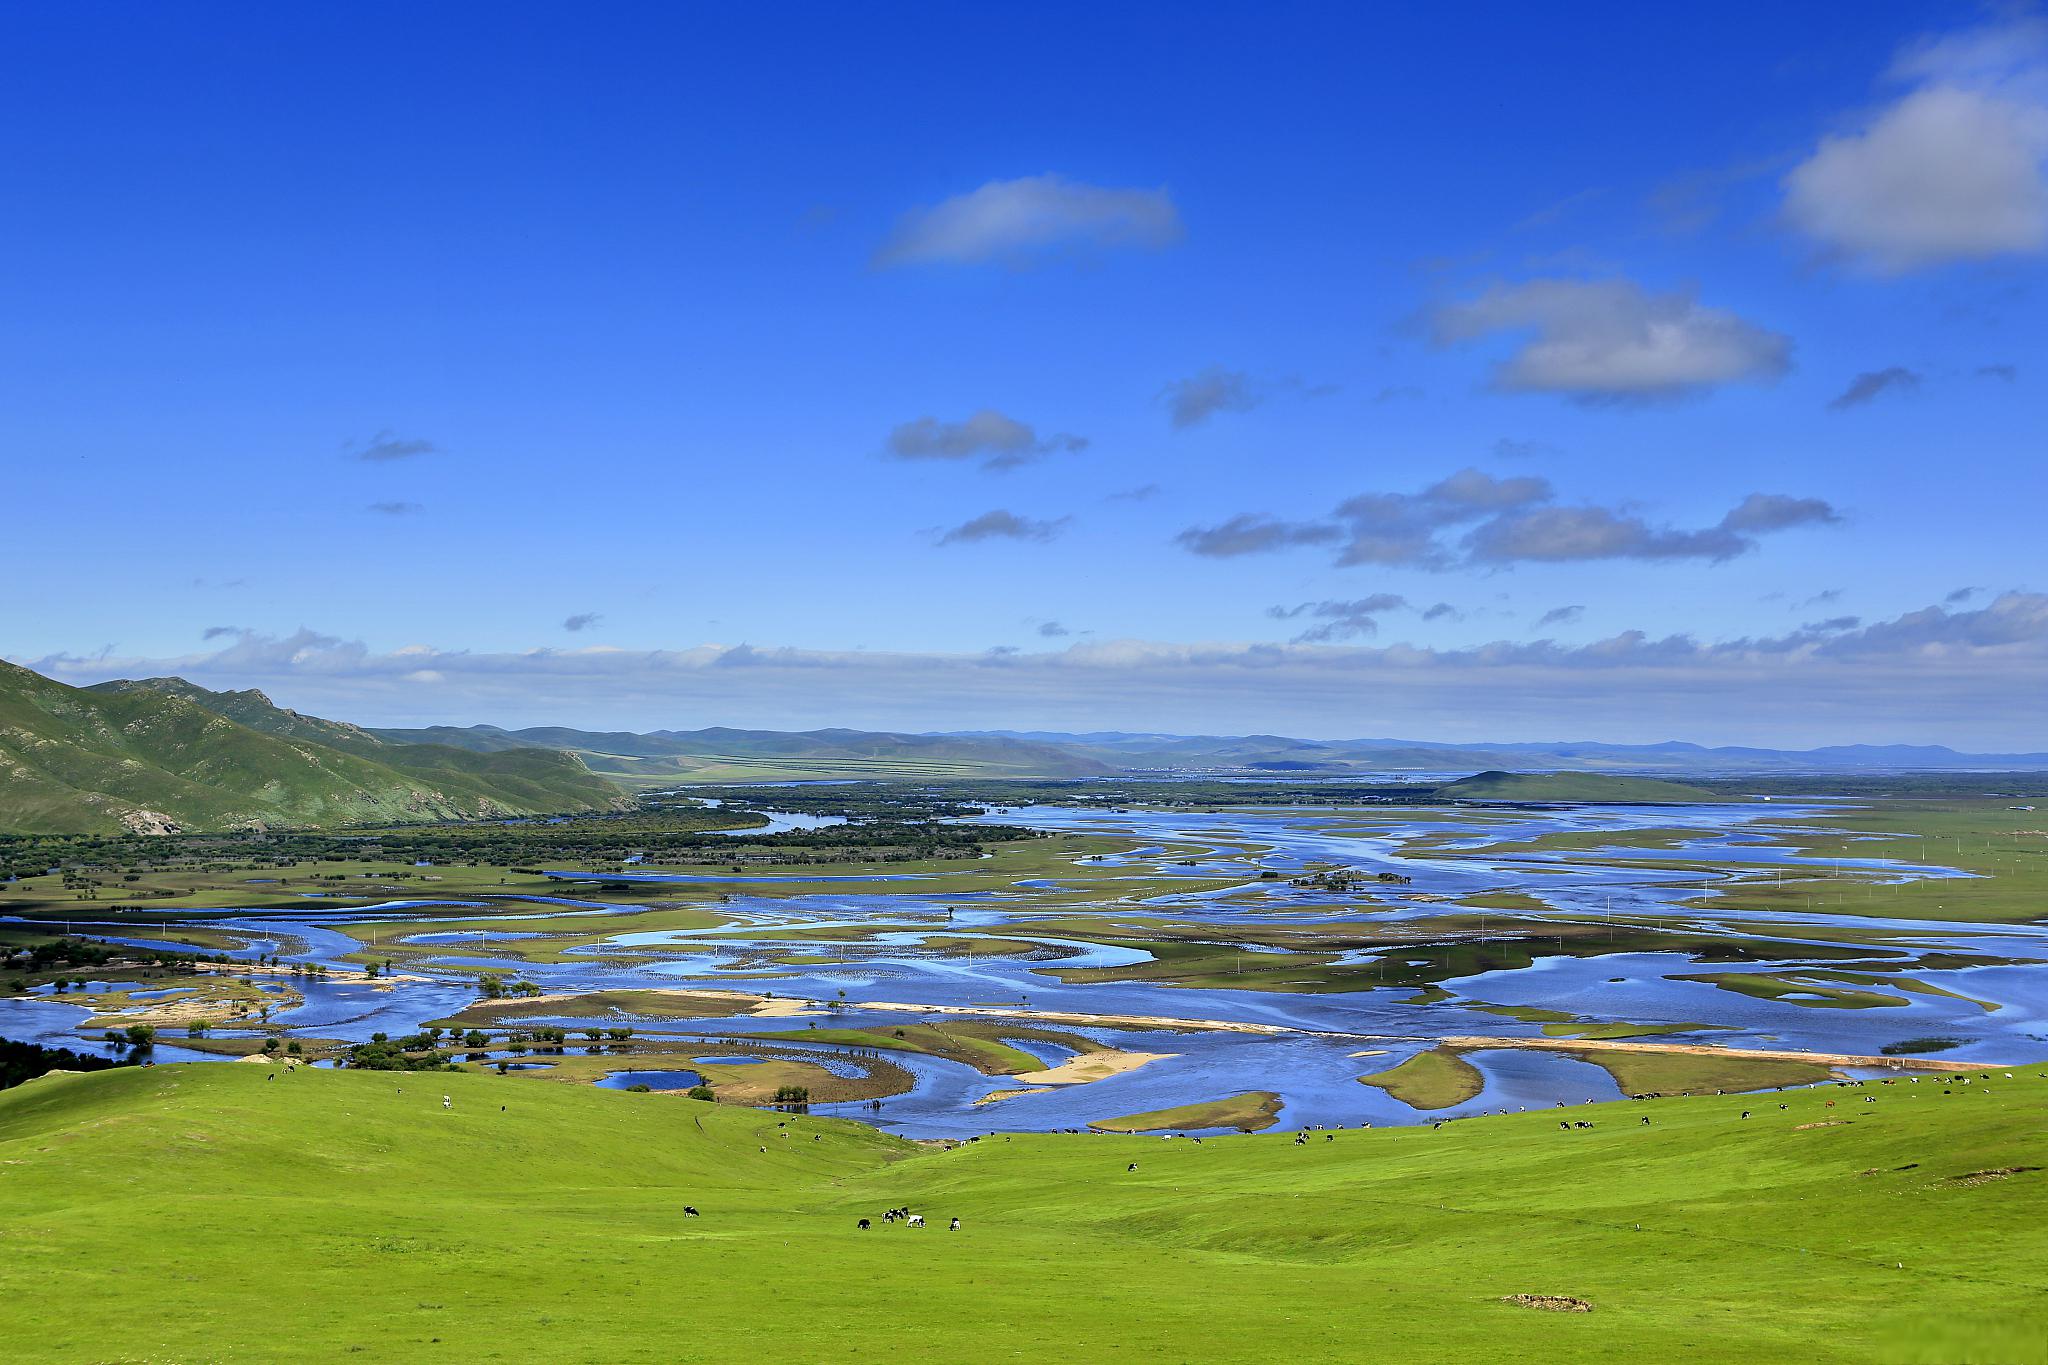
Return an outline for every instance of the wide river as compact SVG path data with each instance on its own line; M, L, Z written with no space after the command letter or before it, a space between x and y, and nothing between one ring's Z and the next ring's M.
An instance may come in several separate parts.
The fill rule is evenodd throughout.
M892 1054L916 1078L913 1090L870 1106L826 1106L915 1137L1058 1128L1255 1090L1278 1093L1285 1126L1389 1124L1617 1096L1606 1070L1560 1053L1496 1048L1468 1053L1487 1085L1473 1101L1424 1114L1359 1081L1448 1036L1539 1037L1540 1026L1473 1006L1530 1006L1608 1022L1714 1025L1672 1041L1866 1055L1912 1039L1947 1039L1942 1058L2020 1063L2048 1055L2048 928L1885 918L1885 890L1908 881L1964 875L1932 862L1810 858L1799 850L1798 820L1821 806L1747 803L1690 807L1588 807L1488 812L1300 807L1201 811L1040 806L990 811L981 821L1134 840L1135 851L1040 881L948 891L948 872L831 889L831 878L752 876L715 907L731 919L718 929L619 933L562 963L515 967L547 991L703 986L845 1002L829 1023L866 1029L931 1019L889 1004L1006 1008L1279 1026L1277 1033L1057 1025L1122 1049L1167 1055L1126 1074L977 1105L985 1094L1018 1086L947 1060ZM1045 969L1143 963L1147 951L1077 933L1074 922L1103 912L1200 926L1203 941L1233 944L1237 933L1334 921L1383 923L1476 913L1446 902L1509 893L1536 899L1543 911L1501 912L1504 928L1523 933L1534 915L1575 926L1644 920L1741 941L1767 920L1773 937L1827 947L1846 929L1868 931L1869 957L1947 953L2000 962L1900 972L1928 989L1885 992L1902 1003L1873 1008L1826 1008L1819 997L1765 999L1678 976L1739 969L1666 951L1538 958L1535 965L1445 981L1451 999L1412 1004L1413 986L1313 994L1178 987L1134 980L1065 985ZM304 984L305 1002L273 1020L303 1036L363 1040L373 1032L406 1033L471 1001L473 969L508 965L489 956L490 942L520 933L441 928L486 902L396 902L327 910L310 901L305 912L175 912L179 921L231 931L243 944L236 955L334 964L361 945L334 926L363 919L412 921L406 946L436 950L405 968L424 982ZM1748 912L1740 886L1819 873L1855 875L1850 913ZM0 1036L72 1046L85 1009L48 998L0 1002ZM1622 836L1635 829L1685 830L1678 847L1486 852L1489 846L1554 834ZM1368 887L1375 903L1289 884L1303 868L1331 864L1410 878L1405 885ZM741 1018L646 1024L640 1031L700 1040L805 1022ZM492 899L490 914L560 917L609 909L568 884L560 901ZM1038 944L1032 956L935 953L922 940L979 936ZM1796 971L1832 965L1794 956L1741 964L1742 972ZM844 929L866 923L916 926L847 940ZM1019 1045L1056 1065L1068 1051L1029 1039ZM833 1050L794 1039L790 1048L837 1065ZM781 880L804 882L806 894L770 895ZM1194 881L1155 895L1162 874ZM1127 882L1149 888L1135 903L1117 888ZM1060 932L1034 931L1034 920L1060 918ZM163 1061L200 1055L164 1045ZM807 940L807 925L838 934Z

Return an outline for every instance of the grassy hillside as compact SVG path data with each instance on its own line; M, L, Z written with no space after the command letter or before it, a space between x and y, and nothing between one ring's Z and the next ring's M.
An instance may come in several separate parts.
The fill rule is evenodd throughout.
M1439 786L1434 794L1440 798L1484 801L1631 804L1681 804L1723 802L1739 799L1733 796L1685 784L1649 778L1571 772L1519 773L1491 770Z
M244 1062L50 1077L0 1095L0 1166L8 1188L7 1255L0 1258L0 1331L44 1360L380 1359L641 1361L827 1358L1237 1360L1462 1359L2027 1362L2048 1359L2040 1309L2048 1277L2048 1082L2037 1078L1792 1092L1572 1108L1592 1129L1559 1131L1555 1111L1404 1130L1186 1140L1086 1135L999 1136L949 1151L900 1142L854 1124L489 1076L296 1071ZM1503 1301L1516 1294L1575 1296L1592 1312L1551 1312ZM923 1231L881 1224L880 1212L904 1204L930 1218Z
M601 808L620 804L620 789L591 771L578 757L559 748L522 747L491 752L476 752L445 744L389 742L361 726L309 716L277 706L260 690L213 692L176 677L99 684L88 691L147 692L184 698L251 729L290 740L323 745L393 769L473 811L548 812Z
M572 781L554 772L544 780L514 772L503 783L479 781L476 772L437 773L432 756L415 772L320 741L314 732L330 723L309 720L281 735L250 728L175 688L137 686L79 690L0 661L0 832L157 832L167 826L218 829L251 822L280 825L329 825L381 820L412 820L582 807L617 799L617 793L586 772Z

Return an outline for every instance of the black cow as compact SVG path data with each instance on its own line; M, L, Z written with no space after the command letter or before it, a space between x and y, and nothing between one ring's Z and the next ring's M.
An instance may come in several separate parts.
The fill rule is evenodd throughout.
M862 1218L858 1220L857 1227L858 1230L869 1230L871 1226L870 1220L866 1218Z
M686 1205L683 1210L685 1216L692 1217L696 1217L700 1216L699 1212L694 1206Z

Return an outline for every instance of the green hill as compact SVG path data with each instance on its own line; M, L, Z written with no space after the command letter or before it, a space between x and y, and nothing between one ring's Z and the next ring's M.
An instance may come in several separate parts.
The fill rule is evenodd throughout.
M477 752L438 743L392 743L361 726L304 715L275 705L259 690L213 692L176 677L100 684L87 690L154 693L182 697L249 728L292 741L320 744L393 769L476 812L532 813L601 808L621 804L619 790L590 770L578 757L559 748L524 747L493 752Z
M74 688L0 661L0 832L159 832L169 828L222 828L250 824L312 826L581 809L617 803L618 791L567 756L514 759L498 773L455 751L411 754L330 722L279 712L257 693L214 694L174 679ZM255 728L227 713L233 710L255 719L265 709L275 715L267 728Z
M1177 1141L1094 1135L997 1136L949 1151L897 1140L856 1124L486 1075L336 1072L216 1063L49 1077L0 1095L0 1164L7 1186L7 1255L0 1259L0 1331L44 1361L366 1359L629 1361L886 1358L917 1360L1743 1360L2048 1361L2041 1315L2048 1265L2048 1084L2035 1077L1924 1083L1573 1107L1590 1129L1560 1131L1554 1110L1407 1129ZM1572 1296L1591 1312L1548 1311L1508 1301L1514 1295ZM883 1209L907 1205L930 1220L922 1231L881 1223Z
M1649 778L1571 772L1523 773L1489 770L1442 785L1434 791L1437 797L1478 801L1595 804L1687 804L1725 802L1738 798L1690 785Z

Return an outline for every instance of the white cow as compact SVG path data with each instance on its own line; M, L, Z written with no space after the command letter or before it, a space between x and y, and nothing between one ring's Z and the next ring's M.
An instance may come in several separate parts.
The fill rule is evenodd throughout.
M913 1228L921 1228L925 1226L925 1218L921 1215L912 1214L908 1216L907 1222L907 1226Z

